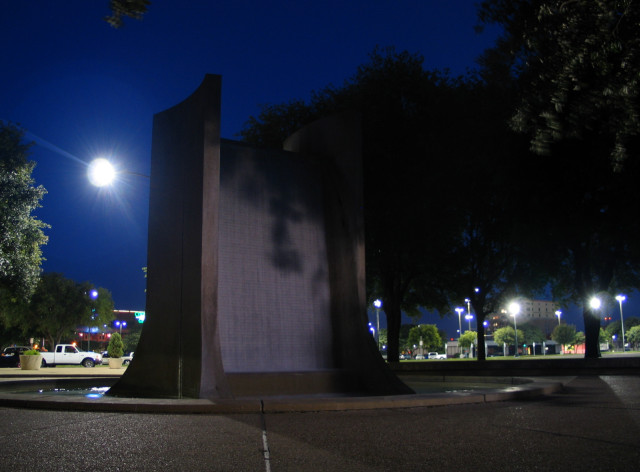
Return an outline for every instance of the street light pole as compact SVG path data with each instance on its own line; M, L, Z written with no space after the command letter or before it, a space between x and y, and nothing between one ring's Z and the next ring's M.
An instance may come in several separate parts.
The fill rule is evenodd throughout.
M382 302L380 299L376 299L373 303L375 308L376 308L376 322L377 322L376 326L377 338L376 337L378 350L380 350L380 328L379 315L380 309L382 306Z
M509 311L512 315L514 317L515 339L515 352L514 357L519 357L518 350L518 344L517 323L516 319L520 309L520 305L516 302L512 302L509 307Z
M623 354L625 351L625 337L624 326L623 317L622 302L627 298L623 295L619 295L615 297L617 298L616 299L619 303L621 320L622 342L622 348Z
M592 311L592 314L595 314L595 311L600 309L602 303L600 299L595 296L590 299L589 304L590 307Z
M559 325L561 324L561 320L560 320L562 312L560 310L556 310L558 311L555 311L555 315L556 315L558 319L558 323Z
M462 308L458 307L454 310L458 313L459 321L459 339L462 334L461 329L461 313L465 310Z
M125 321L121 321L117 320L116 322L115 320L115 324L118 328L119 326L119 333L121 336L123 324L125 327L127 323Z

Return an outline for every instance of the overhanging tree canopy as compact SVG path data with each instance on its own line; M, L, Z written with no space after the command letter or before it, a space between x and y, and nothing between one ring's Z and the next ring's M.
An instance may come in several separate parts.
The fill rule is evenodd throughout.
M638 81L640 74L640 3L629 0L523 1L489 0L481 4L480 17L483 22L501 24L505 33L496 46L484 56L484 64L500 71L508 70L518 82L520 100L513 113L512 126L528 136L533 150L538 153L540 168L549 170L539 190L541 216L548 224L548 234L540 240L557 258L552 272L556 277L557 294L569 294L573 301L583 304L586 342L585 357L599 357L600 313L589 308L587 299L602 292L638 286L640 261L638 244L640 229L637 218L628 218L640 210L640 203L635 187L640 171L638 155L640 150L640 93Z
M13 125L0 122L0 289L8 292L9 298L17 298L28 299L35 288L39 278L42 259L41 247L48 240L43 231L48 226L33 215L34 210L40 206L40 202L46 192L42 186L35 186L31 175L36 163L28 161L29 145L23 142L24 133Z
M109 7L111 10L112 14L104 19L115 28L121 27L124 23L124 18L128 17L136 19L141 19L144 14L146 13L148 5L152 4L150 0L109 0Z

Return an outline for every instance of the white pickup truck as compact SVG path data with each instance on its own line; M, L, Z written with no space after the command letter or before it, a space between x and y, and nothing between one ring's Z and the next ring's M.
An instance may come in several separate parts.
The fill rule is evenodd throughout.
M428 355L428 359L445 359L447 358L446 354L440 354L436 352L429 352Z
M100 354L93 352L87 352L79 351L74 345L68 344L60 344L55 347L54 352L41 352L42 360L42 366L68 365L82 365L85 367L92 367L102 362L102 357Z

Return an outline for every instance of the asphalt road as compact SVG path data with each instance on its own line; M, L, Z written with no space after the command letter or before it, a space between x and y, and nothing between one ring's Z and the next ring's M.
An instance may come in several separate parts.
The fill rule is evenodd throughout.
M640 462L640 375L576 377L567 384L564 392L528 401L515 401L423 408L268 414L194 415L69 412L0 408L0 471L296 471L404 471L576 471L636 471Z

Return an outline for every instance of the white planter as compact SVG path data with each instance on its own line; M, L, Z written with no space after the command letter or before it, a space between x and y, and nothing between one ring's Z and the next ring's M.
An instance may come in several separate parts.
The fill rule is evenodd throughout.
M123 360L123 358L109 358L108 361L110 370L111 369L113 369L122 368Z
M20 364L22 370L39 370L41 366L42 362L42 355L20 355Z

